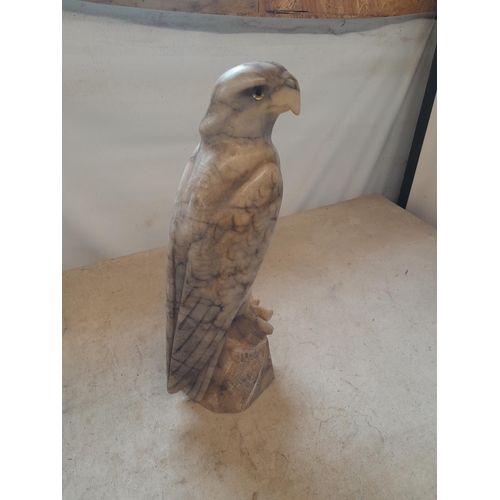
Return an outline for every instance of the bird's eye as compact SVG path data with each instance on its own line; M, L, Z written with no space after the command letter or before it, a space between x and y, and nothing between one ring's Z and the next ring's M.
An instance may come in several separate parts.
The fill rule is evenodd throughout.
M264 96L262 87L255 87L253 91L252 96L255 100L259 101L263 99Z

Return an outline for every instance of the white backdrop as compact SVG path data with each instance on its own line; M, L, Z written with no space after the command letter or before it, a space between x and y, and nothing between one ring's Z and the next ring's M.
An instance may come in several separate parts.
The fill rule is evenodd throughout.
M300 117L287 113L279 118L272 137L280 154L284 181L284 197L281 216L378 191L395 202L399 190L436 42L434 19L418 18L348 22L289 21L278 25L275 20L244 20L240 18L148 12L138 9L117 8L65 1L63 15L63 268L67 269L165 245L171 209L183 168L199 140L198 126L206 110L214 82L224 71L244 61L271 60L283 64L300 82L303 106ZM289 32L276 32L276 26L285 26Z

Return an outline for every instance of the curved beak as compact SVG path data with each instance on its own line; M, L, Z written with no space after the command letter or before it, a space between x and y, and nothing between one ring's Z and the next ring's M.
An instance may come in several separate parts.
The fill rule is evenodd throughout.
M289 74L285 80L281 88L271 96L271 105L272 109L277 111L280 113L290 110L296 115L299 115L300 111L300 90L298 82L296 78Z

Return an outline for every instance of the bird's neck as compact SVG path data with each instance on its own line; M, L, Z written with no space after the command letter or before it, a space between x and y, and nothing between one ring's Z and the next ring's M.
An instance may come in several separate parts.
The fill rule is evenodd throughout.
M276 151L270 136L253 137L233 136L222 134L215 135L217 136L201 137L201 144L203 149L215 152L235 153L250 150Z
M268 146L273 147L271 139L272 130L279 114L264 113L258 114L241 113L235 112L232 108L216 103L210 107L200 125L199 129L202 142L217 149L227 146L229 142L243 146Z

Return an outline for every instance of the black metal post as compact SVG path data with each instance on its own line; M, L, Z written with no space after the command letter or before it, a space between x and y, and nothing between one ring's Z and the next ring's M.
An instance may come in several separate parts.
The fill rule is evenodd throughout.
M420 112L415 131L405 171L397 204L402 208L406 208L417 166L426 132L432 109L437 89L437 48L436 48L433 59L428 80L425 91Z

